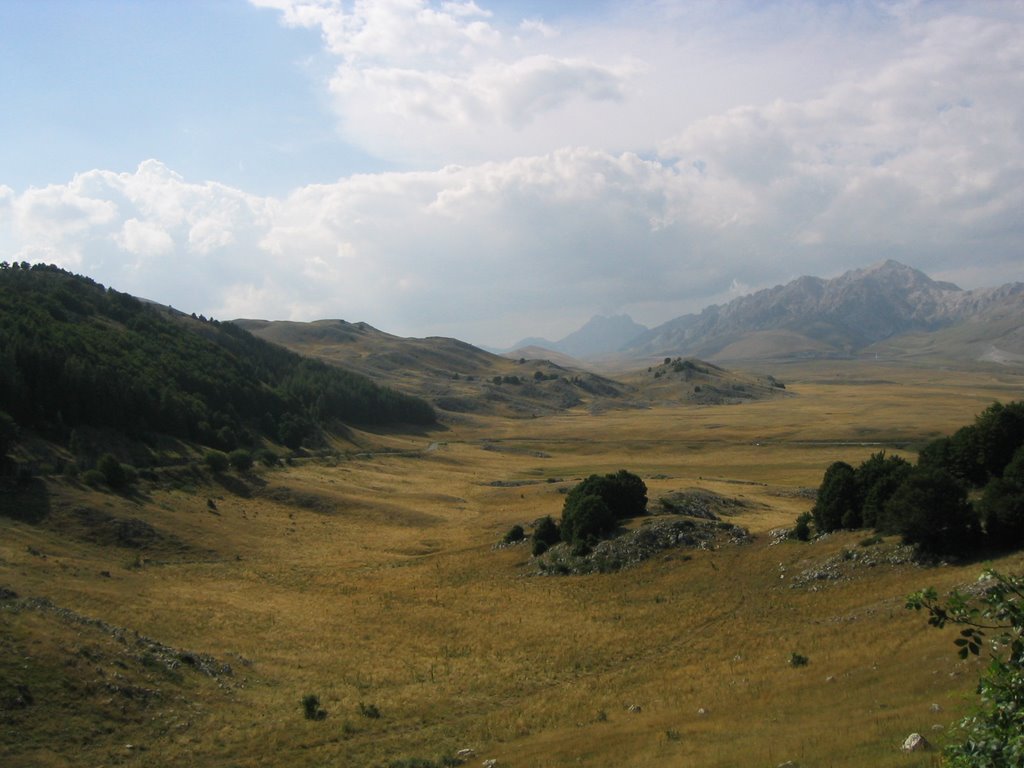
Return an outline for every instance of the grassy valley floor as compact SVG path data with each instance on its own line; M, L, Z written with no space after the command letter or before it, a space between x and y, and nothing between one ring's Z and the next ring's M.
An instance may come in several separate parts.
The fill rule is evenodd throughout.
M144 486L132 497L99 493L54 477L31 500L43 510L33 523L0 517L0 756L4 765L407 766L473 748L472 766L492 757L503 766L779 766L932 766L935 753L902 753L900 743L915 730L937 744L970 702L980 665L956 659L952 630L938 633L902 606L907 593L930 584L942 590L973 582L986 565L1020 571L1022 557L924 567L894 556L896 541L860 546L868 532L833 535L812 543L774 542L768 531L793 524L831 461L859 462L881 449L913 458L916 445L964 425L994 400L1019 400L1020 376L835 364L774 370L793 397L728 406L683 406L590 413L582 409L536 419L468 418L428 434L354 434L364 447L338 444L333 453L245 476ZM538 575L527 545L495 548L507 529L560 511L565 491L584 476L624 468L647 482L652 510L663 494L700 488L739 501L724 519L750 529L755 540L710 550L675 550L618 573L558 577ZM82 531L98 510L118 520L141 519L162 537L134 547L98 543ZM326 717L306 720L300 701L315 694ZM791 666L793 653L808 657L806 666Z

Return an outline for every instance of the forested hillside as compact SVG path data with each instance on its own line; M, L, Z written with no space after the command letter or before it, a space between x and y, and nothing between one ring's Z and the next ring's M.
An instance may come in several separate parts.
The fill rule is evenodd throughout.
M0 264L0 411L6 411L19 426L63 441L77 425L113 429L138 438L157 432L225 449L256 442L260 436L296 447L322 427L337 423L380 425L396 423L428 424L434 421L433 409L424 401L381 387L364 377L297 354L257 338L235 325L186 315L154 305L49 265Z

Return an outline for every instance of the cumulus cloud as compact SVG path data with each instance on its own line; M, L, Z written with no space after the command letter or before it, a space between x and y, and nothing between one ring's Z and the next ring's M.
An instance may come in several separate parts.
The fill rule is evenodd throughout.
M480 159L502 142L521 150L532 143L522 130L548 115L544 130L574 121L566 117L565 108L591 102L623 101L628 83L637 70L637 63L624 58L614 61L596 60L587 54L552 53L544 44L556 31L538 20L525 21L513 30L503 30L489 21L491 14L474 3L445 2L436 7L425 0L356 0L349 11L341 0L250 0L255 5L278 10L285 25L320 30L326 50L338 61L328 84L347 139L386 157Z
M138 256L158 256L170 254L175 248L174 242L168 232L155 223L142 221L134 218L126 220L120 231L114 239L123 250Z
M803 274L828 275L890 257L970 287L1024 278L1020 247L1024 233L1024 104L1022 14L1012 8L1002 14L932 13L929 6L893 21L899 41L869 70L848 71L806 96L769 98L724 109L679 124L651 151L572 143L529 154L414 171L353 175L330 184L302 186L283 198L263 197L211 182L188 180L155 159L131 172L89 171L64 184L18 192L0 187L0 240L17 259L37 257L77 269L118 288L204 314L295 319L344 317L405 335L452 335L478 343L507 344L523 336L568 334L598 308L629 312L648 325ZM408 128L395 115L446 126L476 126L473 109L511 127L515 115L563 109L565 99L614 100L623 82L589 59L531 50L489 70L479 40L517 45L473 2L428 6L418 0L356 3L350 13L337 4L274 0L286 23L316 27L352 77L438 78L434 83L355 88L349 102L395 98L390 115L398 135ZM464 68L435 67L433 62L460 60Z
M83 272L128 292L184 306L190 303L208 309L216 304L225 284L231 285L233 272L244 266L246 246L255 249L255 233L264 226L264 200L215 183L190 183L158 161L148 159L130 174L96 170L76 175L68 184L49 186L12 195L8 220L0 236L12 243L10 249L15 259L53 263Z

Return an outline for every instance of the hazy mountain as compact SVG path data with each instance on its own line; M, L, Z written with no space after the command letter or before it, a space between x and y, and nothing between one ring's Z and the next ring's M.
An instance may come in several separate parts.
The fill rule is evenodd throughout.
M580 359L602 356L619 350L647 331L647 327L635 322L627 315L617 315L609 316L595 315L582 327L558 341L553 342L539 337L533 337L521 340L508 354L516 357L520 350L528 348L542 348Z
M951 356L1005 362L1024 352L1021 328L1024 320L1024 284L1010 284L997 288L964 290L951 283L936 281L917 270L890 260L828 280L806 276L735 300L727 304L708 307L700 313L681 316L648 331L622 349L622 354L631 358L691 355L709 359L755 359L851 356L881 342L912 334L924 337L965 325L973 327L956 347L944 350ZM913 354L918 347L912 344L903 354Z

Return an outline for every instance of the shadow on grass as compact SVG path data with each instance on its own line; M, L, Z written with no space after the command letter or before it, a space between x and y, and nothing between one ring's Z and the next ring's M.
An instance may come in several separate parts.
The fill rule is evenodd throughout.
M38 524L50 515L51 509L50 496L45 482L40 478L31 478L23 481L4 481L0 486L0 516L31 524Z
M215 472L212 476L214 481L228 492L239 497L248 499L253 497L254 488L261 488L266 485L266 481L254 474L248 474L243 477L241 477L221 472Z

